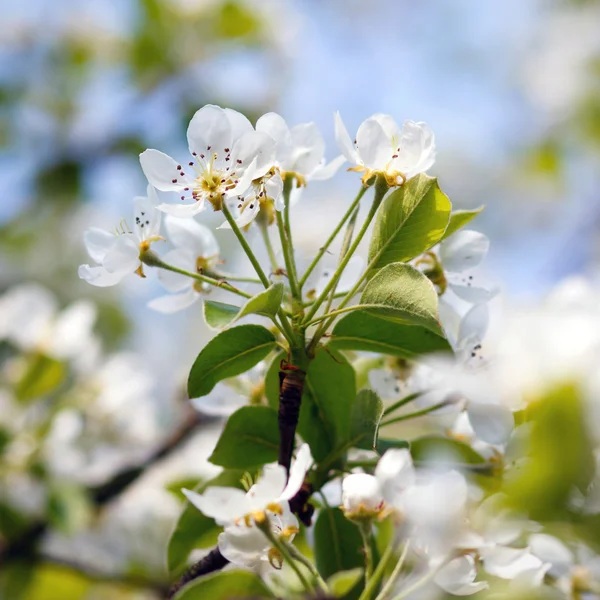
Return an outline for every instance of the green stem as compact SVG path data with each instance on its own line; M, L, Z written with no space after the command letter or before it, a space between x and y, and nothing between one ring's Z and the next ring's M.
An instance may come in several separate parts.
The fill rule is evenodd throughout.
M369 187L362 186L358 194L344 215L323 246L319 250L315 257L300 280L299 283L300 288L302 288L310 275L316 267L320 260L336 237L346 222L351 216L368 188Z
M267 251L273 273L277 272L278 266L276 257L270 238L267 224L264 220L259 223L259 228Z
M259 278L265 288L268 288L271 283L265 274L260 264L246 240L243 234L225 203L227 202L222 202L222 211L232 230L236 236Z
M361 242L367 231L388 189L385 179L380 177L375 184L375 192L373 202L369 212L356 238L337 267L331 279L321 294L315 301L305 318L305 322L310 321L315 315L324 301L326 300L330 292L337 283L342 273ZM321 337L316 334L309 347L314 348Z
M291 292L294 299L300 302L301 300L295 277L295 270L292 256L291 255L291 247L288 242L282 215L276 210L276 220L281 241L286 269Z
M370 600L377 586L383 575L394 550L394 543L391 541L384 552L369 582L365 587L358 600Z
M445 400L434 405L424 409L396 417L380 423L380 427L415 418L426 415L438 409L448 405L450 403Z
M411 394L399 400L388 407L384 410L383 417L389 416L393 412L418 398L428 392L425 391L420 391Z
M409 546L409 541L406 541L403 548L402 552L396 565L395 566L393 571L385 584L378 595L375 600L384 600L393 587L400 573L405 561L408 552Z
M304 328L332 317L348 312L359 309L364 308L364 304L363 306L352 306L334 310L334 311L321 315L307 322L304 322L303 324Z
M299 551L296 547L291 544L286 544L286 545L292 556L295 559L306 567L314 578L316 583L320 590L326 594L330 594L330 591L326 583L321 576L313 563Z
M262 283L259 279L248 277L242 277L216 271L205 271L204 274L209 277L222 281L230 281L243 283L247 283L262 284Z
M170 271L222 289L246 298L252 298L252 295L236 288L221 280L216 279L203 275L184 270L168 264L164 262L156 256L149 259L147 255L142 257L142 262L151 266Z
M368 587L373 574L373 556L371 544L371 520L359 522L358 525L362 539L365 559L365 587Z
M306 591L310 594L314 593L314 589L310 584L294 560L288 548L288 546L276 537L271 530L269 522L267 521L261 524L257 523L257 525L268 539L272 545L282 556L285 559L296 574Z

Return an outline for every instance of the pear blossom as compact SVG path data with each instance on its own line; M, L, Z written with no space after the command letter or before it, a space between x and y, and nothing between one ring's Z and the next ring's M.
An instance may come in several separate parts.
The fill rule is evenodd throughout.
M435 145L434 134L426 123L407 120L400 129L392 117L384 114L375 114L364 121L360 126L353 143L338 111L334 115L336 140L346 160L352 164L351 170L364 172L363 183L379 173L385 176L389 186L401 185L409 179L420 173L425 173L433 165L435 158Z
M256 130L265 133L275 140L276 144L275 164L284 176L287 175L295 177L298 185L302 186L312 180L323 180L331 178L345 160L344 156L339 156L329 163L325 162L325 143L321 134L315 123L311 122L297 125L290 129L284 119L278 113L270 112L259 118L256 124Z
M236 488L214 486L209 488L202 494L185 489L182 490L189 501L205 515L214 519L221 524L233 523L237 520L242 519L251 523L253 518L262 516L266 510L276 513L283 513L282 505L295 496L302 486L304 478L312 463L312 459L308 445L304 443L298 451L296 458L292 465L287 483L285 467L275 464L265 466L261 479L246 493Z
M342 507L345 514L348 518L355 519L372 518L381 514L386 510L391 509L396 505L398 495L414 483L415 475L410 453L405 449L392 449L385 452L377 464L374 475L359 473L350 474L343 479L342 486Z
M132 272L145 278L140 257L141 253L149 250L151 243L161 239L160 233L161 213L155 208L159 200L153 187L148 185L146 197L135 197L134 202L134 227L132 232L125 222L121 223L118 229L113 233L97 228L89 228L84 235L84 242L89 255L96 264L94 267L87 264L80 265L78 272L80 278L95 286L104 287L115 285Z
M204 210L206 201L210 202L215 210L221 210L223 201L243 195L250 187L253 180L263 177L273 166L275 143L273 139L264 133L255 131L248 119L237 111L212 105L206 105L195 113L188 126L187 138L192 160L184 164L155 149L149 149L140 154L140 163L149 182L160 191L179 193L182 201L189 200L193 202L179 205L165 203L159 205L158 209L176 217L190 217Z
M445 591L453 595L460 596L471 595L488 588L489 584L484 581L475 581L477 575L477 571L474 558L468 554L451 560L438 570L434 578L435 583Z
M205 226L199 223L194 219L180 219L167 215L165 219L165 227L167 238L174 245L174 249L166 253L163 258L165 263L193 273L210 271L219 260L219 246L211 231ZM158 278L163 287L171 293L152 300L148 303L149 307L162 313L173 313L186 308L198 301L209 286L184 275L163 269L158 272Z

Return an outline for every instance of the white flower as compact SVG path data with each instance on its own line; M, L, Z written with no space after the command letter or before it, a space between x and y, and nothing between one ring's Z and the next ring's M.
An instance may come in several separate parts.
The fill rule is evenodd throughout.
M166 238L176 247L163 256L164 262L170 265L193 273L210 271L218 259L219 249L216 239L209 229L192 218L188 219L179 219L168 215L165 219ZM172 313L189 307L199 299L208 286L186 276L162 269L158 273L159 282L171 293L148 302L148 306L153 309L165 313Z
M426 172L433 165L435 158L435 147L434 134L424 122L405 121L401 130L390 115L376 114L366 120L359 126L354 143L350 137L339 113L335 112L335 135L340 149L347 160L354 166L351 170L364 171L363 182L378 173L383 174L390 186L400 185L417 174Z
M453 595L460 596L471 595L489 587L487 582L483 581L475 582L477 571L475 566L475 562L472 556L466 555L452 560L439 569L434 578L435 583L445 591Z
M256 130L269 135L276 143L276 166L285 174L293 175L297 181L298 185L303 185L312 180L323 180L332 177L345 159L341 155L326 165L324 156L325 152L325 143L321 134L315 123L306 123L294 126L290 129L284 119L276 113L272 112L261 116L256 124Z
M225 526L224 531L219 535L218 544L221 554L235 566L251 569L261 575L266 575L273 569L280 569L283 559L275 549L271 547L270 543L262 531L253 524L249 525L242 521ZM266 511L266 516L272 533L278 537L282 537L287 542L291 542L298 530L298 521L285 502L281 514Z
M212 105L206 105L195 113L188 127L187 134L188 144L193 160L185 164L179 163L169 156L157 150L150 149L140 154L140 163L149 182L161 191L173 191L179 193L183 201L192 199L192 204L161 204L158 209L177 217L190 217L204 210L206 201L210 202L215 210L221 210L223 200L243 195L249 188L253 180L262 177L273 167L275 141L265 133L255 131L246 117L238 112Z
M147 187L147 197L135 197L134 202L134 228L131 232L124 221L115 233L110 232L96 228L89 228L84 235L84 242L89 255L96 264L94 267L87 264L80 265L78 272L80 278L95 286L103 287L115 285L121 281L124 277L134 272L143 277L142 264L139 257L141 252L149 249L151 243L159 239L161 215L156 209L157 199L156 192L152 186Z
M370 518L378 515L387 508L393 508L397 501L397 496L413 484L415 476L411 457L409 451L405 449L390 449L382 456L377 465L374 475L359 473L349 475L344 478L342 484L342 506L346 516L353 519Z
M286 485L286 472L283 466L275 464L265 465L261 479L246 493L236 488L214 486L208 488L202 495L186 489L182 490L190 502L205 515L214 519L221 524L229 524L241 519L250 523L255 516L260 515L268 510L276 514L282 514L282 505L294 497L301 487L305 476L312 463L312 459L308 445L304 443L299 450L290 470L289 480Z

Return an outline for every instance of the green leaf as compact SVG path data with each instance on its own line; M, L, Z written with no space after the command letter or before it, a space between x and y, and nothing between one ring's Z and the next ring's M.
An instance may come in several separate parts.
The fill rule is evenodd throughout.
M454 461L458 463L469 464L481 464L487 461L469 445L454 439L441 436L431 435L418 438L410 441L411 455L415 461L424 462L440 460L447 461Z
M362 544L361 536L357 526L345 518L341 510L337 508L326 508L321 510L314 527L314 539L316 564L320 574L326 579L339 572L362 567L364 560L361 550Z
M416 325L424 327L439 335L444 335L438 322L438 297L432 284L427 277L410 265L402 263L393 263L382 268L368 283L361 297L361 308L386 320L406 325Z
M225 331L219 334L209 342L199 354L191 370L188 381L188 393L190 398L200 397L209 393L220 380L241 374L254 366L268 355L276 346L276 340L274 335L264 327L257 325L243 325Z
M443 236L448 224L451 208L451 203L447 196L441 191L435 178L422 174L414 177L389 195L380 208L374 226L369 252L369 262L376 260L374 267L377 271L390 263L405 262L419 255L437 243Z
M18 399L22 402L28 402L51 393L57 389L64 381L67 374L65 365L63 363L45 355L37 354L29 359L23 375L16 385L15 393Z
M376 448L377 452L381 455L389 449L398 448L409 448L410 444L407 440L393 439L389 439L378 437L376 444Z
M368 389L363 389L358 394L352 408L350 432L350 439L353 447L369 450L373 450L376 446L379 423L383 414L383 403L379 396L372 390Z
M472 210L458 210L451 213L447 228L443 236L440 241L445 239L466 225L478 215L482 212L485 207L482 206Z
M356 568L350 570L338 572L328 578L327 583L330 590L334 596L340 598L344 596L353 589L363 577L364 569L362 568Z
M451 346L445 338L424 327L404 324L390 321L365 311L356 311L345 316L336 323L326 347L341 350L352 350L373 352L411 359L423 354L434 352L451 351Z
M201 577L187 585L174 596L174 600L232 600L236 598L274 598L273 594L270 590L256 574L245 571L227 571Z
M214 464L227 468L246 469L257 467L278 460L279 434L277 412L267 406L244 406L230 416L209 460Z
M204 515L190 503L186 500L184 508L172 532L167 545L167 568L171 574L176 574L184 567L191 552L197 548L202 548L215 543L211 536L216 537L217 533L221 531L221 527L215 524L214 520ZM195 491L202 493L209 487L213 486L234 487L242 490L241 480L244 470L225 470L213 479L195 487Z
M301 405L298 428L298 433L309 445L314 459L318 462L324 459L340 444L348 440L350 428L350 414L356 395L356 380L354 370L348 361L339 353L320 350L309 365ZM275 357L270 366L265 379L265 392L271 408L278 409L279 401L279 363L285 355L281 353Z
M213 329L222 329L230 325L245 316L252 314L256 314L272 318L276 315L282 304L284 287L282 283L276 283L248 300L241 308L229 304L213 301L204 301L204 317L208 326Z

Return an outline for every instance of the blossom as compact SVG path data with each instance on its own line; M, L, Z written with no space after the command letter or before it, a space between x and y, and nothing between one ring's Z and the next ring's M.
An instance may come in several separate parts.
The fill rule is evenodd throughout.
M477 571L474 558L469 555L465 555L452 560L439 569L434 578L435 583L445 591L453 595L460 596L471 595L489 587L488 583L484 581L475 582Z
M194 273L202 273L210 270L218 260L219 252L219 246L211 231L206 227L193 219L179 219L168 215L165 219L165 227L167 238L176 247L164 255L163 261L167 264ZM197 301L206 290L208 285L181 274L162 269L157 275L160 282L170 294L156 298L148 303L149 307L162 313L172 313L187 308Z
M342 483L342 508L347 517L353 519L367 519L384 514L385 510L392 508L397 501L397 495L414 483L415 475L410 454L407 449L391 449L386 452L378 462L374 475L362 473L356 473L346 476Z
M255 131L246 117L237 111L212 105L207 105L197 111L190 122L187 132L188 147L193 160L184 165L158 150L150 149L140 154L140 163L149 182L161 191L171 191L179 193L182 201L192 200L191 204L160 204L158 209L177 217L190 217L204 210L206 201L210 202L215 210L221 210L223 200L242 196L249 188L253 180L264 176L273 166L275 143L273 139L264 133Z
M362 180L365 182L377 174L383 174L390 186L400 185L417 174L426 172L433 165L435 158L435 147L434 134L424 122L405 121L401 130L391 116L377 113L364 121L359 128L353 143L339 113L334 115L336 140L344 156L354 166L350 169L365 173Z
M302 486L305 476L312 463L312 459L308 445L303 444L299 450L290 471L289 479L286 485L286 470L281 465L273 464L265 466L262 477L247 493L235 488L214 486L208 488L202 495L186 489L182 490L190 502L205 515L214 519L221 524L229 524L241 519L250 525L253 519L263 519L267 510L276 514L283 514L282 505L295 496Z
M327 164L324 157L325 151L325 143L321 134L315 123L305 123L294 126L290 129L284 119L276 113L270 112L259 118L256 124L256 130L267 134L276 141L275 164L283 174L295 177L298 185L303 185L312 180L323 180L332 177L345 160L344 156L339 156Z
M81 265L78 270L79 277L95 286L102 287L111 286L118 283L126 276L134 272L144 278L140 254L149 250L151 243L160 239L160 231L161 215L156 208L158 200L156 192L152 186L147 186L147 197L135 197L134 202L134 228L132 232L124 221L122 222L116 232L112 233L98 228L89 228L84 235L84 242L89 255L97 265L91 266L87 264Z

